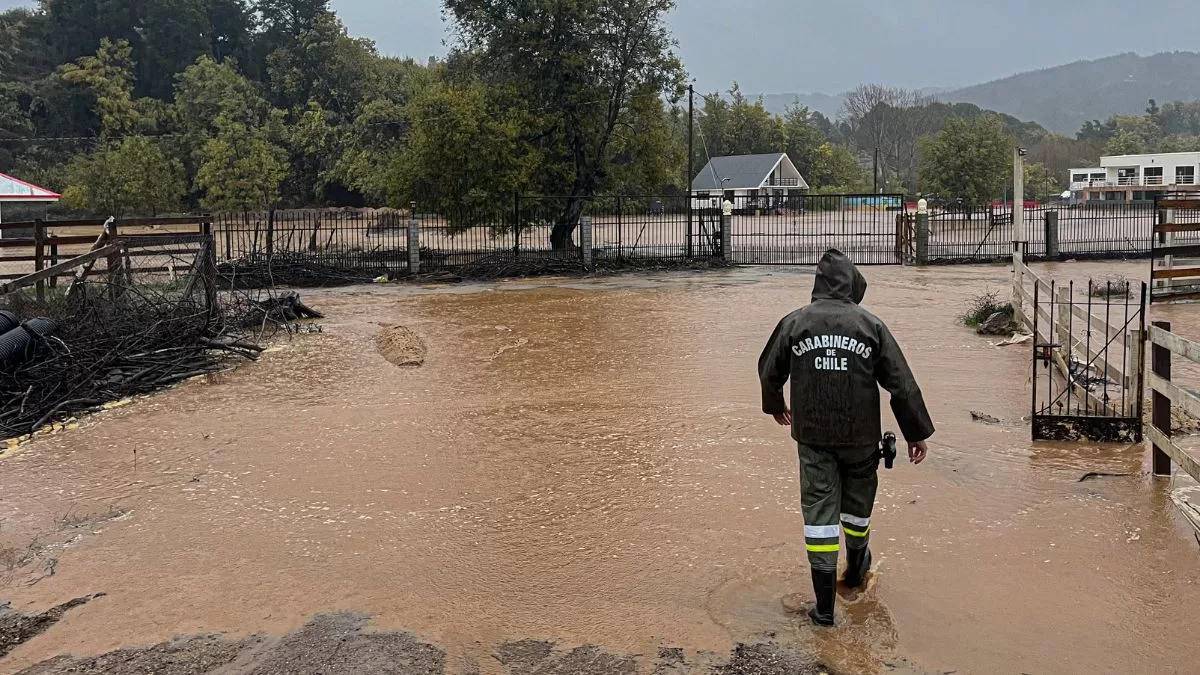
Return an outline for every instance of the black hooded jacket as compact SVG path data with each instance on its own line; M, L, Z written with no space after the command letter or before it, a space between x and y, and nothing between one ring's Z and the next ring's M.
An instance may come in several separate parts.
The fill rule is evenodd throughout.
M906 442L924 441L935 432L919 388L898 344L882 321L860 306L867 287L866 281L845 254L832 249L823 256L818 267L811 304L788 315L777 326L758 362L764 414L778 414L788 409L781 390L790 377L794 439L808 446L837 448L872 446L881 439L880 385L890 393L892 410Z

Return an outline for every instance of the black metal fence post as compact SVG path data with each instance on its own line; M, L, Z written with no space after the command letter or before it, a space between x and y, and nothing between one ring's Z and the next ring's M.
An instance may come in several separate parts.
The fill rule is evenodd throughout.
M522 223L521 214L521 201L519 192L514 192L513 199L513 211L514 257L519 259L521 251L521 227Z

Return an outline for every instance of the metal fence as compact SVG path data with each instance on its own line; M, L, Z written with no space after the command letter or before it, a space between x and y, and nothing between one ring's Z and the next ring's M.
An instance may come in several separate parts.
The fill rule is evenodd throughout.
M1024 219L1028 238L1027 257L1038 258L1047 256L1046 233L1046 213L1055 213L1059 251L1060 256L1075 258L1135 258L1149 256L1156 217L1154 202L1117 202L1092 201L1069 206L1044 206L1024 209ZM1004 206L985 210L935 209L930 213L929 262L951 263L960 262L984 262L1010 259L1012 255L1013 219L1011 207Z
M837 248L845 253L857 264L898 264L897 235L898 217L903 217L906 207L901 195L783 195L773 194L765 196L736 196L730 201L733 206L731 223L729 260L741 264L789 265L815 265L827 249Z

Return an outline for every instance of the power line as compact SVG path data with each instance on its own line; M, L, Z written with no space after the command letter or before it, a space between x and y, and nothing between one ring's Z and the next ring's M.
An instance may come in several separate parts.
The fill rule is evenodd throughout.
M75 142L111 140L123 140L129 138L171 138L189 135L186 132L163 132L159 133L124 134L105 136L47 136L0 138L0 143L53 142ZM504 115L517 113L540 112L560 108L556 103L542 106L523 108L507 109L502 112L485 111L482 116L488 119L499 119ZM368 127L412 123L411 119L366 122L359 125ZM599 99L571 104L573 107L586 107L603 104L611 104L611 99ZM459 116L455 113L446 113L441 115L419 118L423 122L435 122ZM354 121L344 126L355 126Z

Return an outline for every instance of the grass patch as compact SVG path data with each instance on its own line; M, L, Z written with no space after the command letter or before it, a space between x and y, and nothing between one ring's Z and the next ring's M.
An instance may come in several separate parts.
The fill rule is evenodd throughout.
M1128 298L1132 292L1132 283L1123 276L1118 275L1100 279L1091 279L1090 296L1098 298Z
M989 291L971 299L966 311L959 319L968 327L976 328L997 312L1005 315L1011 320L1015 314L1011 304L1000 301L998 293L994 291Z

